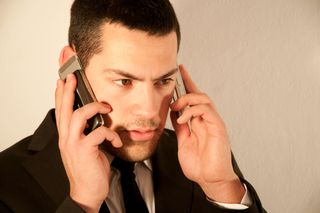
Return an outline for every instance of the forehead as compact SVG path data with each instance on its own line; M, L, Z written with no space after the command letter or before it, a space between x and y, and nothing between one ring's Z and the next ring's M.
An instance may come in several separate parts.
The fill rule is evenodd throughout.
M121 64L125 66L125 64L137 66L141 65L142 66L171 66L167 70L171 70L172 65L176 65L177 57L177 40L176 33L172 32L166 35L161 36L155 35L150 35L144 31L136 30L131 30L120 24L111 24L107 23L102 26L101 35L101 51L98 55L103 58L104 63L109 66L117 65L118 66ZM127 70L124 67L117 67L115 68Z

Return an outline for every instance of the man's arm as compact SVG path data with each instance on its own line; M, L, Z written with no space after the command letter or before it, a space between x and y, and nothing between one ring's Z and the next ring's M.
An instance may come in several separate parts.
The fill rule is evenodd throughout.
M185 176L199 185L207 197L217 202L239 204L245 194L245 190L239 177L233 169L231 151L226 129L223 122L215 108L213 103L208 96L200 91L192 81L184 67L180 64L180 71L184 81L188 94L181 97L171 105L171 119L177 135L178 143L178 159ZM185 109L179 119L175 112Z
M108 140L113 146L118 147L122 146L122 142L116 133L103 126L96 129L86 136L83 132L89 119L97 113L107 114L111 110L110 106L96 102L88 104L73 112L74 98L74 94L76 87L76 77L72 74L67 77L66 83L58 79L55 96L56 114L56 120L59 136L59 148L64 167L70 184L70 198L83 209L87 212L97 212L107 196L109 189L109 180L110 164L104 153L100 151L99 146L104 140ZM68 207L70 203L67 197L65 205ZM70 207L74 207L72 204Z

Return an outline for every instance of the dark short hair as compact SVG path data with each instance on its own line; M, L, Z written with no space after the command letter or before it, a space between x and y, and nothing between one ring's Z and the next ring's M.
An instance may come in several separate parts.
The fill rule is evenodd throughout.
M101 28L104 23L116 23L121 24L129 29L146 31L150 35L159 36L163 36L172 32L176 32L178 44L179 48L181 37L179 24L173 8L169 0L75 0L71 8L71 18L69 30L69 45L75 48L84 68L87 66L90 58L101 51Z

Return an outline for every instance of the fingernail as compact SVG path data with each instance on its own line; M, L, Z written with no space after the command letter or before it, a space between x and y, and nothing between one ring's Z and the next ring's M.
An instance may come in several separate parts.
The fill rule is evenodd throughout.
M103 102L100 103L106 108L110 110L111 110L111 106L107 103Z

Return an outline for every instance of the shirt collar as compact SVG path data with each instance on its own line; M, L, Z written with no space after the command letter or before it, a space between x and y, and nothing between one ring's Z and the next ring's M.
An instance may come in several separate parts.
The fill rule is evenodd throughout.
M143 161L137 163L139 163L143 165L149 169L151 172L152 170L152 166L151 159L149 158ZM103 149L100 150L106 155L106 156L109 162L112 162L114 158L115 157Z

